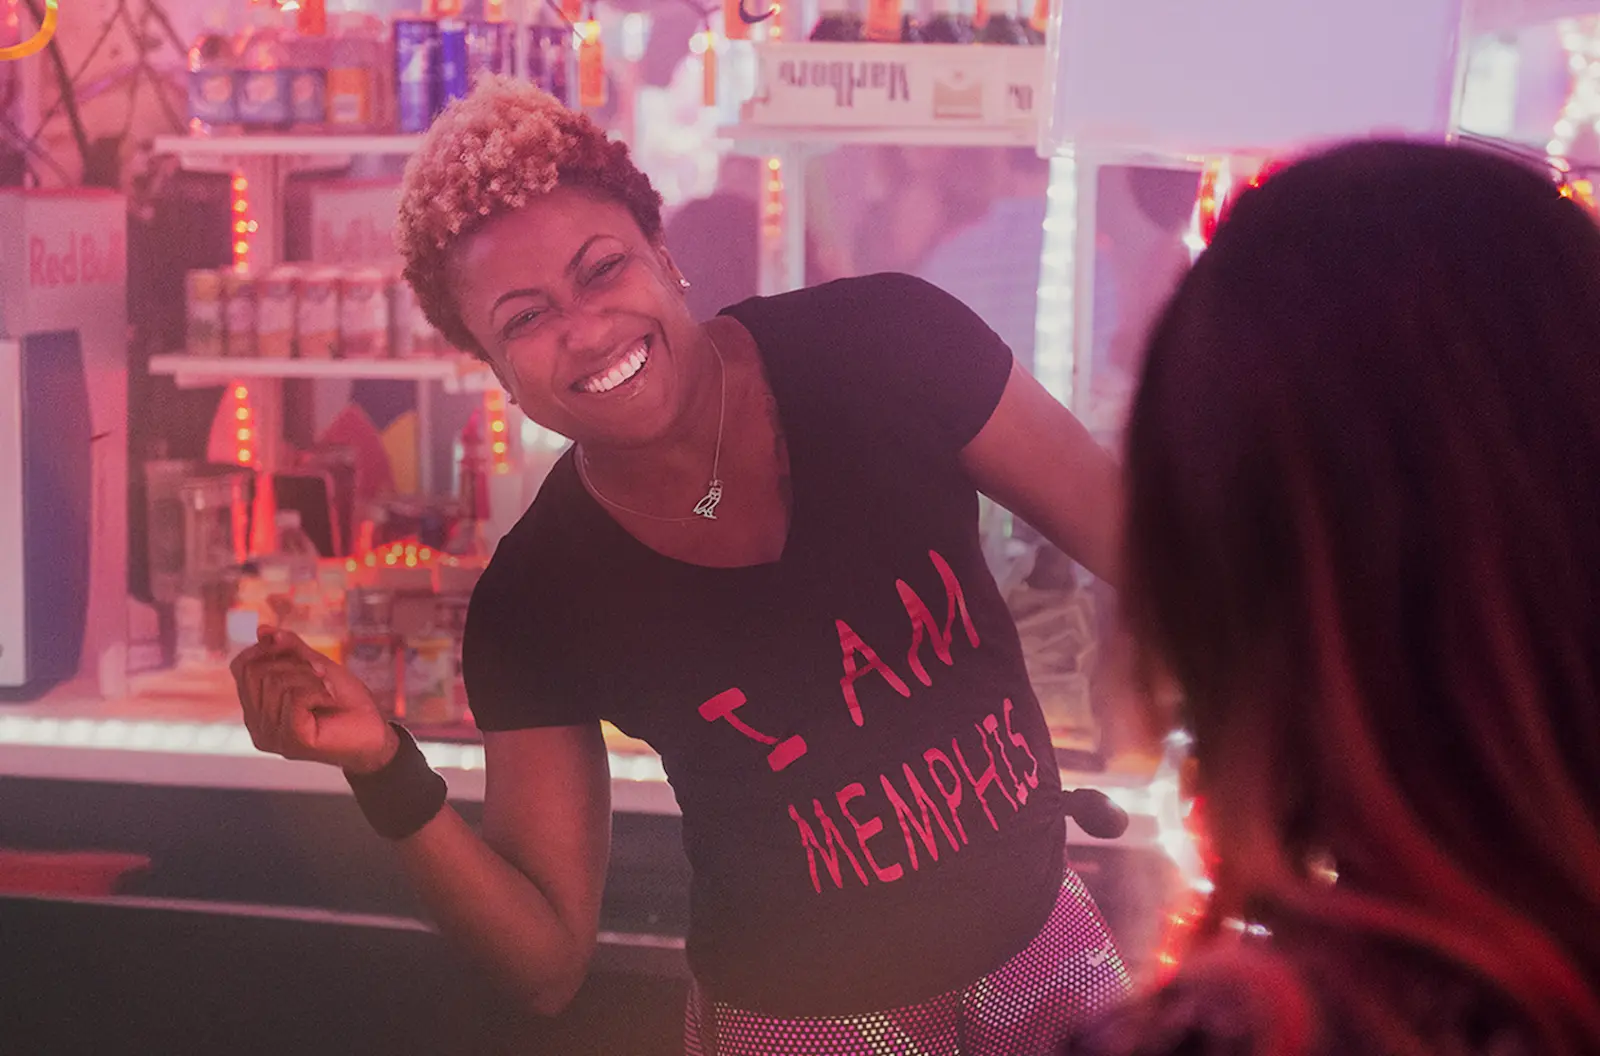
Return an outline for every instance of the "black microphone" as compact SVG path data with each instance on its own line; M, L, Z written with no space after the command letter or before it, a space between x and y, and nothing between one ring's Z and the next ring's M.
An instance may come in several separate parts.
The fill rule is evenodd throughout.
M1089 788L1063 790L1063 814L1074 820L1085 833L1097 839L1115 839L1121 837L1128 829L1130 820L1127 812L1098 790Z

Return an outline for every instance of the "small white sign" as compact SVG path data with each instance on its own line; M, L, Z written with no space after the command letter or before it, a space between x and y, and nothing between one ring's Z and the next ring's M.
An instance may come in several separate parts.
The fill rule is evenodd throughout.
M744 106L740 121L745 127L814 128L1015 129L1031 137L1043 95L1046 55L1043 47L960 45L819 43L763 44L757 48L758 74L756 93Z
M311 223L311 259L318 264L390 267L398 264L398 254L393 242L393 232L400 196L400 184L388 181L328 181L309 188Z

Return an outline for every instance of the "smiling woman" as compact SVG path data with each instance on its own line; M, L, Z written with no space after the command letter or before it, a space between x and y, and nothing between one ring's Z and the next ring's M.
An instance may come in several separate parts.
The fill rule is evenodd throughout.
M992 494L1094 570L1108 575L1119 506L1113 464L969 309L930 285L886 274L743 302L699 323L683 299L686 282L661 235L660 200L621 144L525 83L491 79L440 117L408 170L398 231L408 278L430 318L451 341L483 357L531 419L576 441L496 553L473 598L464 643L465 680L487 753L482 838L464 824L402 729L385 724L358 681L277 633L235 662L247 720L261 749L343 766L373 826L393 840L442 927L538 1009L559 1010L579 988L594 946L607 858L609 807L601 719L649 743L661 756L679 802L692 874L689 955L695 979L685 1036L690 1053L838 1056L898 1049L1020 1056L1048 1051L1078 1018L1123 992L1127 979L1097 911L1064 861L1063 799L1046 724L1027 677L1016 629L984 559L977 529L977 490Z

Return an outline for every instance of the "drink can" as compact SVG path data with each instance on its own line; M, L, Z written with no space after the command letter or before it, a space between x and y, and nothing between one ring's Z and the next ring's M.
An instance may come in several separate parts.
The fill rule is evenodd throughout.
M398 660L394 639L386 632L353 632L344 647L345 666L371 693L380 710L388 717L397 713L398 668Z
M438 22L440 107L451 101L466 96L470 86L467 35L467 23L452 18Z
M391 353L395 358L430 358L441 354L438 336L426 319L410 285L403 277L396 276L390 279Z
M393 29L395 47L397 122L400 132L411 133L426 131L436 111L439 53L439 24L431 19L403 18L394 20Z
M250 357L256 355L256 288L254 280L246 271L235 269L223 273L223 288L226 356Z
M340 350L343 357L353 359L387 358L389 354L389 309L387 289L383 273L377 268L360 268L346 274L340 288L339 327Z
M533 25L529 29L527 64L527 79L565 105L571 106L571 64L573 60L572 31L567 26Z
M190 117L204 126L228 125L237 120L235 81L234 73L226 67L210 67L189 73L188 93Z
M248 129L278 129L288 125L291 117L289 71L283 68L247 68L235 72L235 100L237 119Z
M329 125L342 131L366 129L372 125L374 114L374 71L366 67L345 65L330 67L327 77L327 109Z
M217 357L224 354L224 280L221 271L209 269L190 270L186 277L186 350L192 355L204 357Z
M460 721L453 684L456 666L454 644L451 638L436 633L405 638L403 654L403 684L404 716L409 722L421 725L442 725Z
M308 131L319 131L325 126L327 114L326 94L327 80L325 71L318 69L293 69L288 72L289 90L290 123L295 128Z
M296 299L300 277L300 269L284 266L271 270L257 286L257 354L264 358L288 358L293 354L296 329Z
M324 268L305 273L299 284L296 315L297 350L300 357L307 359L333 359L337 352L339 337L340 310L339 291L340 276L337 270Z

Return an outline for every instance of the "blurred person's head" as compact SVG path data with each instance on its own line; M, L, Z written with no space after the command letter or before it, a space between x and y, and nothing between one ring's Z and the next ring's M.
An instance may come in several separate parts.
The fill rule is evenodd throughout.
M1283 925L1283 944L1352 994L1372 986L1362 964L1372 950L1416 949L1487 983L1541 1036L1543 1053L1577 1053L1600 1045L1600 229L1544 172L1475 150L1366 142L1297 164L1241 198L1156 325L1127 434L1129 615L1152 663L1181 683L1216 868L1212 918L1260 916ZM1395 1026L1390 994L1359 994L1379 1030ZM1309 863L1327 856L1339 873L1331 886Z

